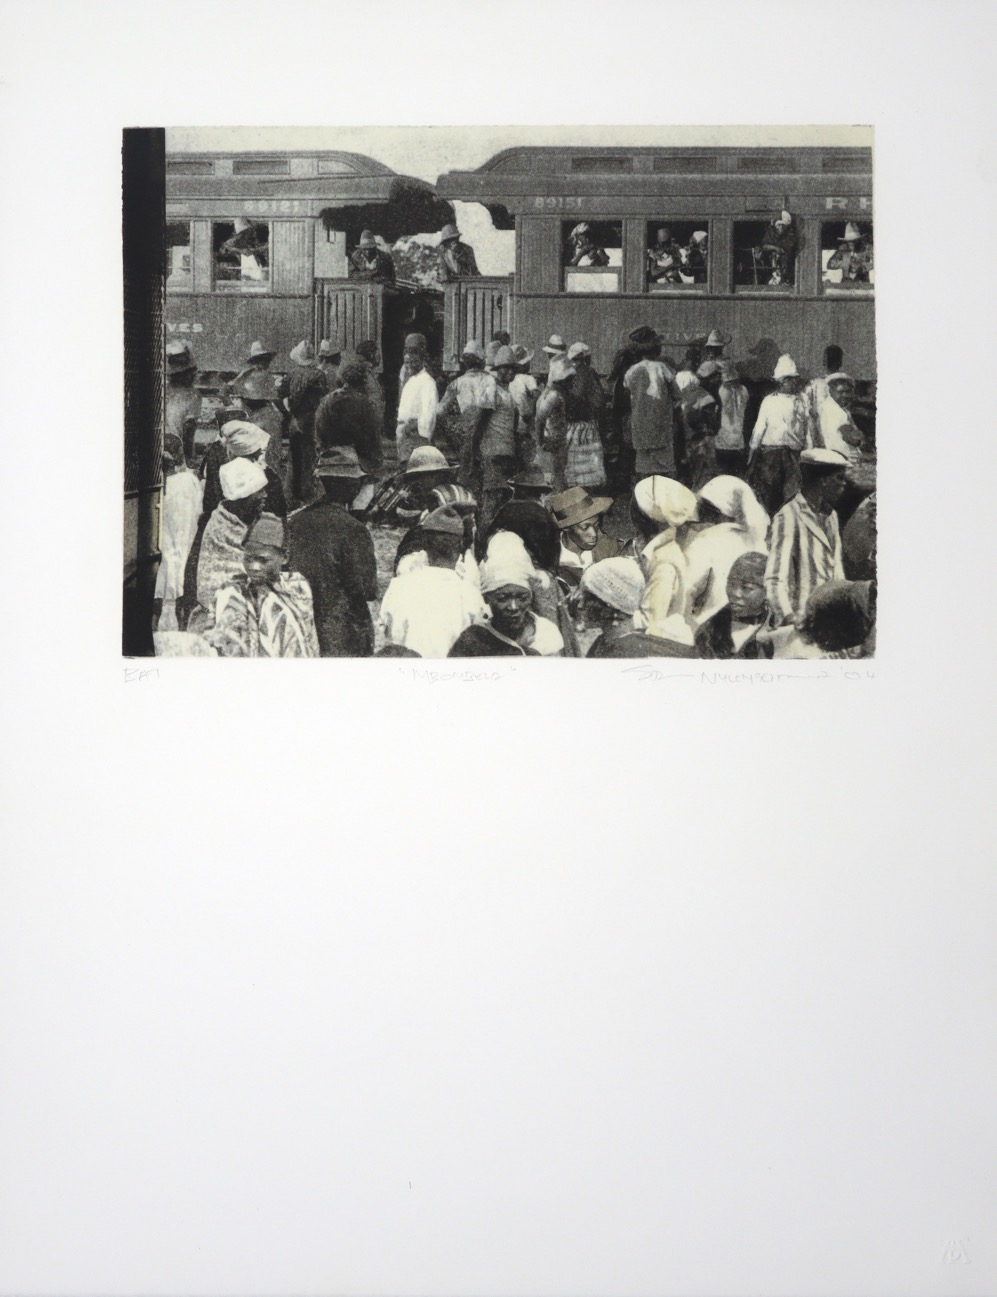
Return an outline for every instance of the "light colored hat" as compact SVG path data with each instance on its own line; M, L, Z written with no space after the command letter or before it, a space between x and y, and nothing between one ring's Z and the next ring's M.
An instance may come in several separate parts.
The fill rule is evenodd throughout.
M247 218L239 216L234 217L234 227L236 234L244 232L251 228L251 223Z
M637 559L615 557L597 561L584 571L581 580L581 588L616 610L631 615L639 610L645 587L645 580Z
M774 370L774 379L778 380L788 377L794 377L798 376L798 370L794 360L789 354L784 354L779 357Z
M832 450L821 448L805 449L800 456L800 465L807 465L824 466L828 468L844 468L848 466L848 462L844 456Z
M828 375L826 380L829 387L834 384L842 383L853 384L854 380L849 375L843 371L837 371Z
M324 451L320 457L316 466L316 472L319 477L361 478L367 476L360 464L355 448L351 446L333 446Z
M584 486L574 486L563 492L551 496L548 505L559 528L563 529L598 517L609 509L613 502L611 498L591 496Z
M276 549L283 549L285 538L285 529L283 521L276 515L269 513L263 513L260 517L250 528L243 542L244 548L250 544L269 546Z
M591 233L591 226L586 222L581 222L572 229L569 237L572 239L582 234Z
M426 339L424 335L420 333L413 333L406 336L404 342L404 351L418 351L424 353L428 352L428 347Z
M406 475L447 470L450 466L446 458L438 448L432 445L417 446L410 454L405 471Z
M323 358L341 355L344 349L342 344L338 339L334 340L322 339L318 349L318 356Z
M358 249L376 248L377 244L373 234L369 229L362 230L358 245Z
M230 455L234 458L254 455L266 449L270 442L270 435L253 423L243 420L230 420L220 428L220 437Z
M846 241L857 241L862 238L862 234L853 222L847 222L843 238Z
M558 334L552 334L549 339L548 343L543 349L548 355L552 355L566 352L567 348L563 338Z
M639 482L634 489L634 499L639 509L650 519L660 524L677 527L696 518L698 509L697 498L691 490L676 480L661 476L654 475Z
M491 369L495 367L495 360L503 344L491 339L485 350L486 366Z
M183 342L172 340L166 343L165 351L168 370L172 373L186 372L196 368L189 346Z
M459 239L460 235L458 229L454 224L448 223L443 228L440 233L440 243L450 240Z
M237 457L222 464L219 470L220 483L225 499L234 500L246 498L265 488L267 484L266 474L262 466L253 460L242 457Z
M315 359L315 349L311 342L307 340L302 340L289 353L291 361L301 366L307 366L314 363Z
M518 546L506 546L494 547L495 536L489 544L489 554L480 567L480 588L483 595L509 585L530 591L536 576L536 571L521 541Z
M792 224L793 218L791 214L786 210L784 208L781 212L781 216L775 222L775 224L787 225L787 226Z
M697 376L690 370L684 369L677 372L675 376L675 384L679 392L684 392L694 387L699 387Z
M530 364L535 354L533 350L531 350L520 344L513 347L513 350L516 357L517 365L522 366Z
M466 356L472 356L483 361L486 359L485 349L477 339L467 341L461 353Z
M703 362L696 371L697 378L702 379L707 378L718 373L723 377L723 365L717 360L710 359Z
M248 360L261 359L266 358L271 361L277 352L265 347L261 341L257 340L252 342L247 358Z
M722 347L727 345L731 340L731 335L724 332L715 328L711 330L703 346L710 347Z
M708 232L703 230L693 231L691 238L693 242L702 242L708 239Z
M588 344L582 341L579 341L572 344L567 352L567 358L569 361L584 355L591 356L592 352Z
M505 366L515 367L519 363L517 359L516 354L510 346L500 346L497 351L494 358L491 363L494 368L499 368Z
M566 380L576 374L576 370L574 366L570 365L568 361L558 356L553 356L550 362L548 377L548 381L552 383Z
M770 521L768 514L759 502L752 489L745 481L732 475L721 474L708 481L698 492L698 498L716 508L723 516L743 529L752 544L764 547Z

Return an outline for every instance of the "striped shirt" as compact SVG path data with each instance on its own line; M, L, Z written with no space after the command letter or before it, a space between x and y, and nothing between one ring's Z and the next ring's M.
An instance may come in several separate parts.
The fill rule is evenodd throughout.
M766 594L776 627L789 620L799 621L813 591L830 581L844 579L841 544L837 515L833 510L822 518L800 492L774 516L769 544L769 557L765 575Z

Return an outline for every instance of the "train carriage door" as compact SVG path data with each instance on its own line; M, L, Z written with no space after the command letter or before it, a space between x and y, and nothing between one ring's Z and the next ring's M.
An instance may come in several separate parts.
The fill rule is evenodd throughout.
M430 372L437 378L443 371L443 293L430 291L416 292L403 291L385 291L383 299L382 328L380 343L385 394L385 429L393 431L400 392L400 377L404 359L404 340L411 332L425 335L428 347Z

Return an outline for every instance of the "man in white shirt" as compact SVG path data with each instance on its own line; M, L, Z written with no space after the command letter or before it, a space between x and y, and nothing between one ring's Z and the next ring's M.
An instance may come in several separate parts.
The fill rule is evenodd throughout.
M819 445L843 456L851 467L861 460L862 435L852 421L850 410L854 393L854 384L847 374L839 372L828 376L828 394L820 406L819 415Z
M807 429L806 411L800 391L800 381L796 364L790 355L781 355L773 374L780 388L763 399L751 438L748 459L748 481L756 496L771 516L775 515L786 501L794 497L800 488L799 460L806 441Z
M403 646L426 658L445 658L460 634L471 625L486 618L486 609L478 588L472 581L463 578L454 570L463 548L464 530L460 517L451 510L441 509L427 516L419 526L426 561L408 566L403 574L392 578L382 601L379 618L387 643Z
M425 337L417 333L406 336L404 347L404 361L410 376L404 384L398 406L396 433L396 457L399 465L407 464L411 452L419 446L431 443L435 428L438 409L438 395L436 382L426 368L428 348Z

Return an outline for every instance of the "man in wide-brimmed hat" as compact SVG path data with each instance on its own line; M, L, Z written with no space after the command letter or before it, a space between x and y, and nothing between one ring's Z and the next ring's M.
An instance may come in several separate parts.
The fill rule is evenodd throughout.
M439 275L442 282L450 282L464 278L480 276L480 272L477 266L473 248L461 241L460 233L455 225L448 223L441 229L438 254L439 260Z
M304 338L289 352L293 366L290 377L288 402L292 418L289 439L288 499L298 503L305 503L317 496L319 488L315 478L316 447L314 423L318 406L328 391L326 376L317 364L315 349L311 342Z
M771 273L767 281L771 285L792 285L794 281L795 258L798 241L794 220L790 212L784 209L775 217L762 236L760 251L763 263Z
M321 656L364 657L374 653L374 628L368 604L377 598L377 572L373 542L367 527L347 510L364 485L365 475L353 447L336 446L322 452L316 470L324 495L290 517L289 532L291 567L305 577L312 591L315 617Z
M317 350L317 362L320 369L325 373L329 392L333 391L340 386L340 377L339 372L342 359L343 349L342 343L337 339L322 339Z
M528 424L522 417L510 387L517 370L517 356L511 347L502 346L495 355L494 385L483 397L474 430L466 445L461 465L461 481L481 503L479 526L485 528L506 497L509 478L536 460L536 446Z
M731 334L714 327L707 336L703 344L703 359L717 361L722 360L724 348L731 342Z
M853 221L846 222L843 238L839 242L837 251L828 259L827 270L841 269L841 283L869 283L873 264L873 252L858 226Z
M783 354L777 361L773 375L779 389L766 396L761 403L749 446L748 463L748 482L771 517L799 490L799 457L806 443L808 427L806 406L801 389L802 385L796 364L791 355Z
M165 348L168 385L166 394L165 431L179 438L183 448L185 463L189 465L193 462L194 450L194 440L202 406L201 396L193 390L197 368L188 344L178 340L169 340Z
M439 406L437 427L438 431L437 440L446 447L447 453L459 460L476 426L479 412L490 398L495 379L486 369L486 352L480 341L471 338L465 345L460 357L461 373L449 383Z
M548 506L561 534L561 550L558 574L568 585L577 586L585 569L601 559L618 556L622 548L620 542L602 532L598 522L613 504L612 499L607 497L592 497L584 487L575 486L550 497Z
M656 473L674 477L676 466L674 402L676 398L674 386L675 374L661 358L661 339L652 327L644 325L632 331L628 338L641 358L625 373L623 383L630 400L629 437L636 454L635 473L639 479Z
M390 253L379 245L372 231L365 228L362 232L356 248L351 255L349 261L349 278L363 281L393 283L395 279L395 269L393 259Z

